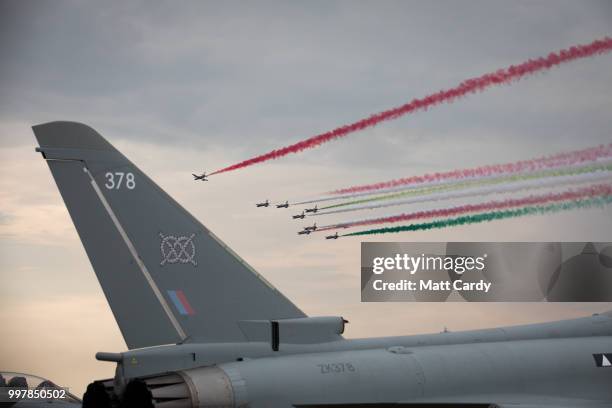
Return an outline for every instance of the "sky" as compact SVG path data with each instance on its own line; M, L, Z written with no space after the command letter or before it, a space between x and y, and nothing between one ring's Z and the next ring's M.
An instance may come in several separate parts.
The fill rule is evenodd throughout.
M611 142L612 54L574 62L529 78L386 123L316 149L213 178L207 183L193 183L190 173L217 169L451 86L465 79L570 46L612 34L612 3L605 1L417 1L204 2L114 1L93 3L67 0L53 2L0 0L0 213L0 370L28 372L48 377L80 394L92 379L113 377L114 365L94 360L95 351L125 351L124 343L46 164L36 152L31 125L56 120L83 121L98 131L309 315L341 315L350 320L346 337L381 336L468 329L535 322L580 316L611 309L611 304L492 304L360 303L360 238L325 241L321 236L297 237L298 223L288 219L293 210L256 209L254 203L267 199L277 202L310 197L335 188L431 172L518 160ZM363 239L377 241L608 241L612 240L612 211L610 207L431 231ZM347 220L339 216L329 222Z

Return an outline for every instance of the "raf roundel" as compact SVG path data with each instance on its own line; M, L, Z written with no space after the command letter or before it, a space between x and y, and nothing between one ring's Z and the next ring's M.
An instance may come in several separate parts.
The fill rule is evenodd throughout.
M193 240L196 234L192 234L189 236L185 236L165 235L160 232L160 248L161 258L160 267L169 264L181 263L184 264L190 263L194 266L197 266L197 261L195 260L196 250Z

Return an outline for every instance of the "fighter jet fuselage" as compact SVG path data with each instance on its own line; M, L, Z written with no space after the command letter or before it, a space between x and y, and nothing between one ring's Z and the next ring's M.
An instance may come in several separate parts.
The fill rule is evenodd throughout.
M164 346L155 350L134 350L122 353L119 363L125 376L129 378L143 378L153 391L153 395L164 395L164 387L157 386L174 378L198 385L198 396L186 391L182 397L206 406L216 401L223 402L223 406L284 407L342 404L357 408L357 404L378 404L405 401L434 404L475 404L469 407L510 406L511 401L537 408L583 406L580 402L591 398L612 401L612 368L606 368L598 359L608 351L612 352L612 315L607 314L569 321L466 332L445 332L440 334L348 340L341 338L341 319L336 317L336 327L331 321L303 322L305 328L312 322L310 330L304 330L301 345L289 334L283 338L283 320L278 321L280 328L277 339L239 344L186 344L179 346ZM161 364L167 370L179 372L180 376L157 372ZM229 384L229 389L223 389L218 384ZM553 397L556 404L548 405Z

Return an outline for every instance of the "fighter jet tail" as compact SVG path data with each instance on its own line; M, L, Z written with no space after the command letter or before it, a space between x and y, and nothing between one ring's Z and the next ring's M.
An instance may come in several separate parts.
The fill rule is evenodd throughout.
M129 349L181 342L225 342L246 341L238 322L246 320L269 320L304 317L303 313L279 292L93 129L83 124L71 122L52 122L32 127L41 151L48 164Z

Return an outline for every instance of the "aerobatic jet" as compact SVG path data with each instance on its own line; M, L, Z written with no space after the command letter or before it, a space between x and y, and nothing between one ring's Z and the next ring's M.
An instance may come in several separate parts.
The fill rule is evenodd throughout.
M304 227L304 230L312 231L316 231L317 227L316 222L311 226L308 226Z
M83 399L83 408L137 407L362 408L493 408L612 408L612 310L575 319L500 328L387 337L352 338L344 335L348 325L342 316L308 316L158 186L94 129L76 122L51 122L33 127L41 155L49 167L128 348L96 353L96 359L115 366L113 378L100 379L89 384ZM129 175L130 184L113 189L105 188L105 176L119 169ZM84 363L75 356L64 357L67 366L79 367ZM393 324L410 324L409 317ZM72 336L71 341L78 346L78 337ZM288 269L293 259L286 257ZM174 235L157 234L166 230ZM381 314L377 319L391 319Z
M326 236L326 238L327 240L332 239L338 239L339 237L337 230L336 233L334 235Z
M192 173L193 177L194 177L194 181L208 181L207 176L205 172L204 171L201 175L197 175Z
M269 205L269 200L264 201L266 202L258 203L257 202L256 207L268 207Z
M306 229L307 228L303 229L304 230L298 232L297 234L300 235L308 235L313 232L311 231L313 230Z
M285 203L276 205L276 208L287 208L289 207L289 203L287 200Z
M305 210L306 213L314 213L318 212L318 208L316 204L315 207L308 209Z
M295 219L304 219L305 217L306 216L304 210L301 214L293 215L292 218Z

